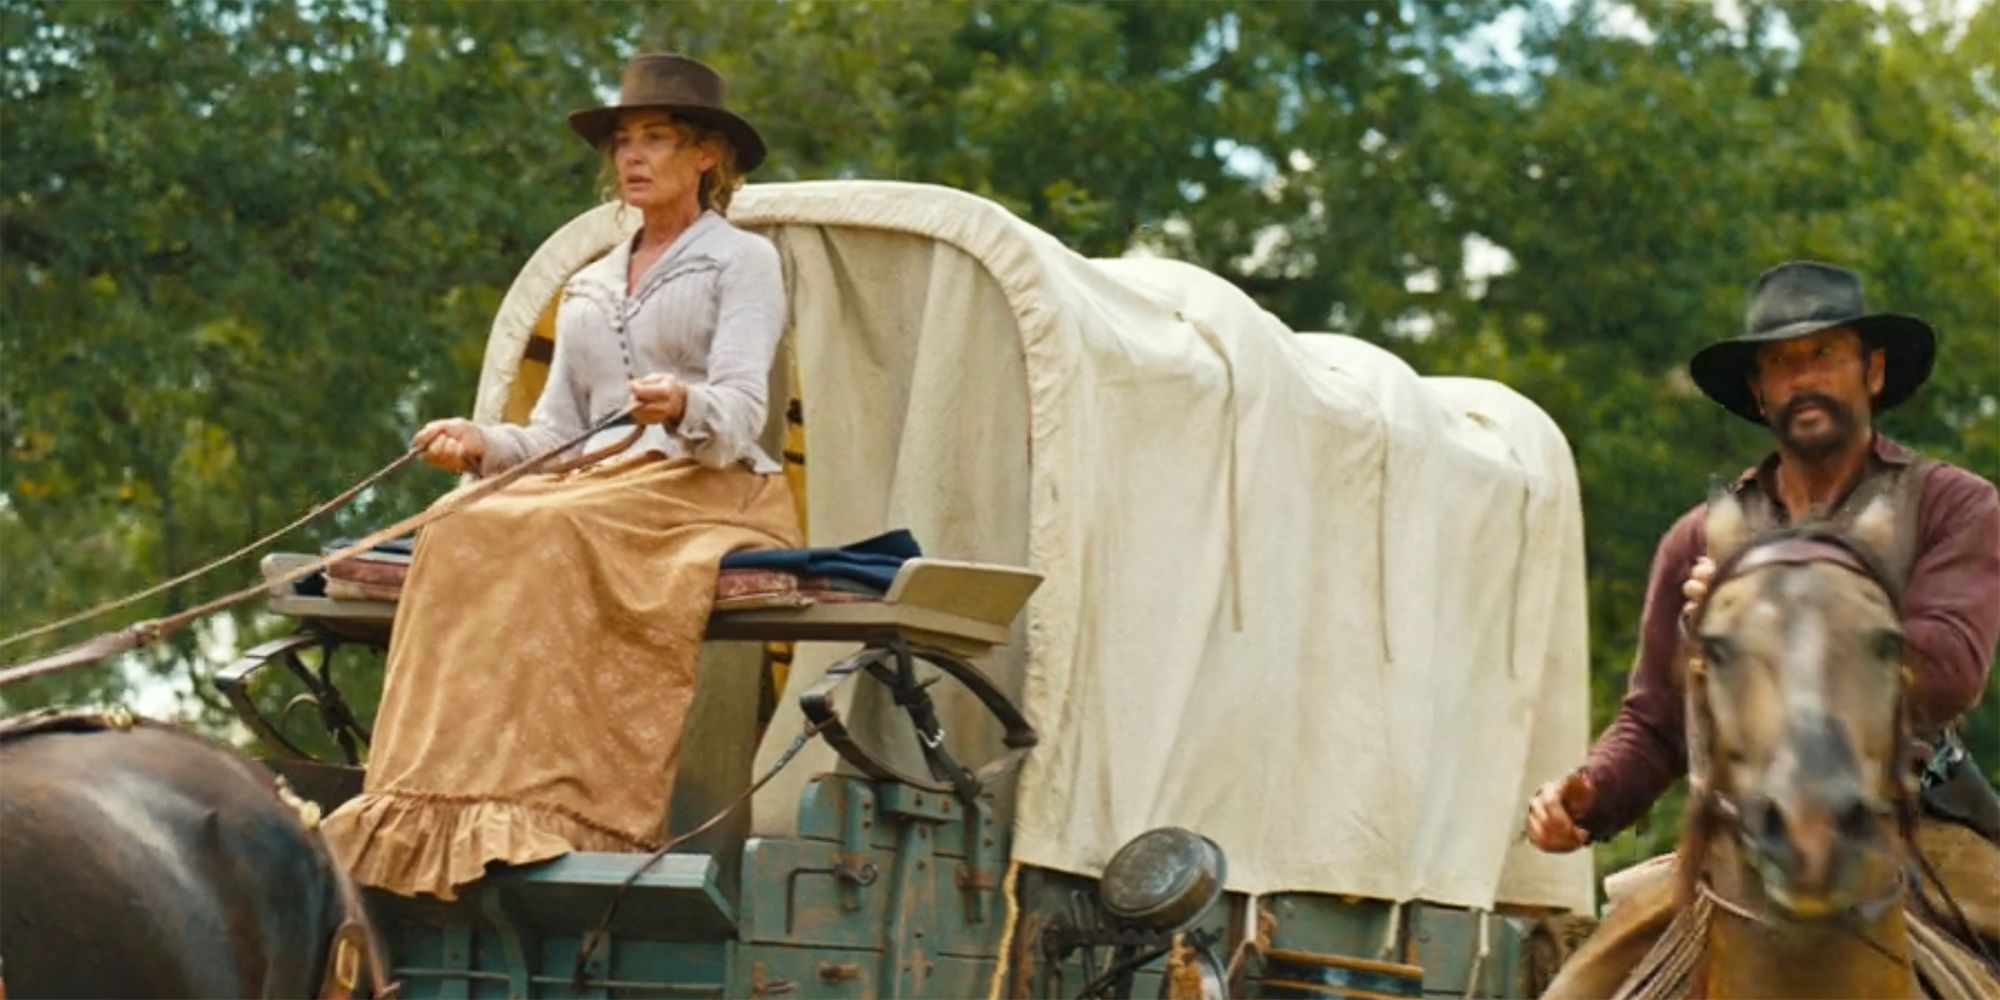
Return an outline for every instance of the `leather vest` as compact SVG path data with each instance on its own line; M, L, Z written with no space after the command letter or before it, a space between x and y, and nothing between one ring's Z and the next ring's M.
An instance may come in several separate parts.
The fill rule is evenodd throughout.
M1854 519L1879 497L1889 499L1896 517L1896 530L1890 551L1875 553L1894 596L1900 597L1916 560L1922 502L1926 481L1938 462L1927 457L1915 456L1903 467L1885 465L1873 466L1845 497L1815 520L1840 533L1850 528ZM1746 488L1757 480L1744 480L1734 487L1746 520L1747 538L1789 524L1780 503L1763 489Z

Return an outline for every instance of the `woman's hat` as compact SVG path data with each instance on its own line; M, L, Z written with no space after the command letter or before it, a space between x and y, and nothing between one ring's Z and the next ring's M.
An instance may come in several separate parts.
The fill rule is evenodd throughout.
M620 112L638 109L661 109L685 120L711 126L727 137L734 149L738 169L746 174L765 160L766 146L756 129L724 105L724 80L713 69L695 60L676 54L651 53L634 56L623 72L619 102L614 105L575 111L568 116L572 128L594 148L600 148L613 132Z
M1866 312L1860 276L1846 269L1812 261L1789 262L1764 272L1753 286L1746 309L1744 332L1737 337L1709 345L1696 354L1689 364L1690 375L1703 392L1732 412L1759 425L1766 424L1749 385L1757 350L1764 344L1795 339L1833 328L1849 328L1860 334L1865 345L1885 352L1885 380L1874 407L1877 412L1894 406L1910 397L1930 374L1935 356L1936 332L1923 320L1907 315Z

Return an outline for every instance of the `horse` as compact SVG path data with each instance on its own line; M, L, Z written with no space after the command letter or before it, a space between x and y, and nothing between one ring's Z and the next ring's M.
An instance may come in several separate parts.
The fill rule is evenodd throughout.
M1619 996L1894 997L2000 995L1990 967L1938 929L1951 923L1924 907L1927 867L1916 845L1917 777L1905 701L1911 678L1898 608L1900 580L1884 563L1896 540L1896 516L1887 498L1874 501L1843 529L1827 523L1752 533L1735 498L1724 495L1711 502L1707 538L1717 569L1707 597L1690 626L1684 676L1688 708L1689 804L1678 859L1678 909L1667 931L1620 988Z
M333 997L386 995L375 946L356 889L332 859L314 828L318 814L263 767L202 738L171 726L116 712L104 715L39 713L0 724L0 988L0 996L154 996Z

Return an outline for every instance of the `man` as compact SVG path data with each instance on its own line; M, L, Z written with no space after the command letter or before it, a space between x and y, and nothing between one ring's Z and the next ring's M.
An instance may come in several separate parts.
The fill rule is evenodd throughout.
M1793 262L1763 273L1751 290L1743 335L1705 347L1690 362L1691 376L1704 393L1735 414L1771 428L1777 449L1730 486L1758 523L1783 524L1820 516L1844 521L1879 494L1918 506L1904 517L1898 557L1908 569L1903 608L1907 647L1913 655L1910 701L1915 726L1938 746L1927 782L1975 783L1980 793L1958 818L1994 837L1991 792L1942 731L1979 700L2000 635L2000 502L1993 484L1967 471L1917 455L1873 431L1873 416L1908 399L1930 374L1937 335L1914 317L1866 312L1857 274L1822 263ZM1704 504L1677 520L1655 550L1642 621L1639 653L1620 712L1576 772L1537 791L1529 806L1528 837L1542 850L1566 853L1632 825L1687 768L1683 694L1676 677L1679 630L1704 597L1713 566L1706 558Z

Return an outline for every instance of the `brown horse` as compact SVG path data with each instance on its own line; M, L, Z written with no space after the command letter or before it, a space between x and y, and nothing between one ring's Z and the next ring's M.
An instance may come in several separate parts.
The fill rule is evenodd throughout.
M161 996L310 997L370 995L381 991L372 945L355 891L310 826L316 818L258 765L181 730L116 715L34 716L0 725L0 972L8 997Z
M1980 963L1966 958L1904 906L1914 870L1915 776L1904 704L1909 679L1898 610L1899 582L1881 564L1895 539L1895 518L1886 501L1875 502L1844 531L1803 528L1749 536L1733 497L1711 504L1708 539L1719 569L1691 633L1687 673L1690 776L1689 818L1678 865L1684 882L1680 917L1628 986L1635 994L1687 992L1714 997L1756 996L1903 997L1956 994L1993 985Z

